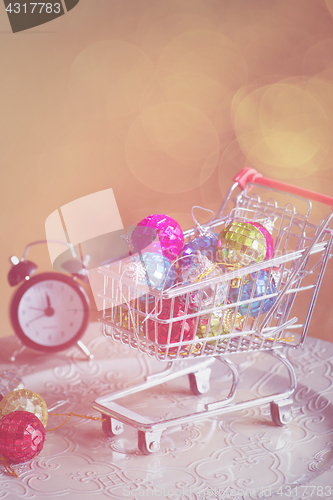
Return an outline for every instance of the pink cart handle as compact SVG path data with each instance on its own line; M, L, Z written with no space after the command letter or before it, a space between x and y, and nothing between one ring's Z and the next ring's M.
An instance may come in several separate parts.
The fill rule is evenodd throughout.
M283 191L308 199L322 203L328 205L333 208L333 197L332 197L299 187L282 182L270 179L264 177L253 168L243 168L234 178L233 180L238 183L239 187L244 190L246 183L252 182L267 187L277 189Z

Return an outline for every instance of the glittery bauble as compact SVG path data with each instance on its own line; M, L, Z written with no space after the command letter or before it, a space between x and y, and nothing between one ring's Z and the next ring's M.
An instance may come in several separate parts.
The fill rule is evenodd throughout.
M236 329L241 330L243 326L244 318L241 314L237 313L236 316L234 311L230 309L224 311L221 329L220 333L219 333L221 318L212 313L212 315L209 322L209 315L205 315L201 317L197 333L198 338L206 338L207 327L209 328L208 333L208 337L227 334L231 333L231 331Z
M247 222L233 222L222 231L217 238L216 253L216 261L234 266L238 266L243 267L258 262L260 262L265 259L267 247L265 237L258 228Z
M202 235L188 242L184 247L182 251L179 256L182 258L178 261L179 267L187 266L191 265L191 256L195 255L199 252L213 262L215 261L215 250L217 239L217 235L212 233Z
M137 283L144 283L146 280L146 272L144 267L141 261L132 259L131 261L126 261L122 263L122 276L129 278Z
M44 427L38 418L32 413L24 411L16 411L3 417L0 421L0 455L14 462L23 462L34 458L42 450L45 438L45 431Z
M258 222L252 222L251 220L250 224L258 228L261 232L265 238L266 242L266 252L264 260L271 259L269 258L273 257L274 251L274 243L273 238L271 234L263 225Z
M37 418L41 421L44 427L46 426L48 418L48 411L47 406L43 398L38 394L26 389L19 389L9 393L1 400L0 405L0 417L4 416L13 412L19 411L23 411L35 414Z
M267 270L259 271L256 279L256 273L251 274L248 276L248 280L243 283L242 291L240 294L240 282L236 287L231 286L229 292L229 300L233 303L250 299L252 294L255 298L274 293L276 288L274 280ZM249 316L254 317L258 316L259 312L264 313L268 311L273 305L275 303L276 297L273 297L239 306L238 311L241 315L246 315L250 305Z
M13 373L12 373L8 371L0 371L0 400L10 392L11 392L17 389L23 389L24 387L22 380Z
M189 303L192 307L196 306L202 309L214 306L220 306L225 300L227 287L226 283L207 284L205 287L203 283L211 278L222 276L223 272L222 267L218 265L214 265L207 257L198 252L197 254L193 254L188 257L188 265L181 266L178 277L178 283L185 285L198 282L198 289L192 292L189 292ZM186 295L180 296L180 300L185 303L186 299Z
M134 230L131 237L133 246L135 252L140 252L149 246L153 242L152 229L155 229L159 238L159 245L164 256L171 260L174 260L182 249L184 242L184 236L181 228L177 221L166 215L160 214L153 214L140 221ZM142 227L146 227L147 229L142 229Z
M151 288L158 290L164 290L170 288L175 283L177 276L174 266L171 263L169 259L158 253L152 252L146 252L141 255L134 256L134 262L142 264L143 275L144 277L140 279L140 282L145 284Z
M170 343L171 344L177 342L185 342L189 340L193 340L195 336L195 332L196 318L192 318L184 320L181 319L184 314L184 306L176 297L173 304L173 299L164 299L162 302L162 309L157 316L157 320L148 319L148 338L158 344L165 346ZM169 320L173 318L179 318L179 320L172 322L170 337L168 342L169 334L169 323L160 323L159 320ZM168 352L178 352L178 347L170 348ZM179 348L183 350L189 346L185 344ZM188 314L192 313L189 309Z

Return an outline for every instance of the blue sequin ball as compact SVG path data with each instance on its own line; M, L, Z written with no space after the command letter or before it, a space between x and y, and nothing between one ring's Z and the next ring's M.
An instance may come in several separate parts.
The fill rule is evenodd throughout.
M202 235L197 237L186 244L181 252L180 257L184 257L179 261L179 266L187 266L191 265L191 260L190 256L195 255L199 251L212 262L215 262L215 250L217 239L217 235L213 234L209 235Z
M242 291L240 295L240 286L236 286L231 285L228 296L231 302L233 303L250 299L252 294L253 288L254 287L253 297L262 297L266 295L274 293L276 289L275 283L273 278L266 269L258 272L257 278L255 281L256 273L248 274L248 280L243 285ZM244 304L238 307L238 312L242 315L246 315L250 305L249 316L253 317L257 317L259 313L263 314L269 310L273 305L275 303L276 297L272 297L266 299L254 302L251 304ZM268 285L266 284L269 279Z

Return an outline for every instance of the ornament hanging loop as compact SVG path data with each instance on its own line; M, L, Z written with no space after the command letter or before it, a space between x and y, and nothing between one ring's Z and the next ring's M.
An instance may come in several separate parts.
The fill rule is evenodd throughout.
M193 206L191 210L191 214L192 218L196 225L196 228L199 234L199 236L208 235L212 234L211 233L210 229L203 227L198 221L195 217L193 212L195 208L196 208L212 213L213 215L209 222L211 222L215 216L215 212L209 209L199 206Z

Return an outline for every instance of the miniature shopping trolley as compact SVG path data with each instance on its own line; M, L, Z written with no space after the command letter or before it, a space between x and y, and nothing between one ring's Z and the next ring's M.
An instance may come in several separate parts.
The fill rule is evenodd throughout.
M236 177L218 213L210 222L203 226L204 230L218 234L233 221L269 222L274 242L274 255L267 260L244 267L232 268L222 273L209 273L192 283L177 285L159 292L124 275L124 261L98 269L104 277L104 290L100 294L104 304L101 320L104 335L166 363L166 368L159 373L148 376L143 383L97 398L91 405L103 415L103 431L111 437L122 433L124 423L138 430L138 448L147 455L159 449L162 432L172 426L183 424L229 412L269 403L273 422L279 427L291 421L291 397L296 388L296 377L294 368L282 349L300 347L304 342L333 243L332 213L317 223L313 220L318 212L313 211L312 200L333 207L333 198L263 177L253 169L244 168ZM190 388L194 394L203 395L209 393L212 364L219 361L231 372L231 387L226 398L204 404L201 410L185 415L155 421L121 405L117 401L122 398L159 385L185 375L189 377ZM243 401L233 402L239 383L239 369L229 358L232 354L257 352L269 353L284 366L289 376L288 388L282 392ZM276 283L273 290L267 285L260 297L253 292L244 297L242 293L250 276L254 283L262 272ZM203 299L208 288L212 299L220 293L222 287L224 293L218 304L213 299L208 307ZM167 333L163 342L149 332L157 331L162 326ZM180 298L184 307L181 315L173 315L174 305ZM197 227L184 232L186 242L196 237ZM159 315L164 301L168 301L170 313L168 317ZM199 333L190 338L186 334L189 321ZM171 342L171 332L177 322L180 335ZM194 293L199 306L194 309L190 304ZM230 302L230 292L233 288L238 290L236 297ZM251 312L254 303L259 311L255 316ZM267 300L272 301L267 311L264 305Z

